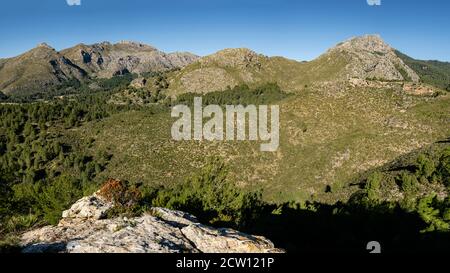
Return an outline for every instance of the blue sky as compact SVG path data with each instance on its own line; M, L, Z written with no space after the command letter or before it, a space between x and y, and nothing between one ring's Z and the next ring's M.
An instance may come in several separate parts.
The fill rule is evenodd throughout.
M279 55L299 60L309 60L316 57L337 43L352 36L375 33L380 34L389 44L413 57L421 59L435 59L450 61L450 0L381 0L381 6L369 6L366 0L192 0L81 0L81 5L69 6L65 0L6 0L1 2L0 15L0 58L14 56L32 48L41 42L47 42L58 50L69 47L81 42L89 44L102 41L136 40L150 44L164 51L188 51L201 55L207 55L224 48L233 47L246 47L270 56Z

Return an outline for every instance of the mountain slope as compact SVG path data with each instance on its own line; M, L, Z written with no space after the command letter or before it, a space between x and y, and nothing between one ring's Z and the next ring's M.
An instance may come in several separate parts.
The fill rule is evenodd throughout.
M201 93L225 90L228 86L233 87L237 85L244 84L255 86L268 82L275 82L287 91L295 91L304 90L306 86L320 82L347 80L352 78L388 81L409 81L418 82L420 77L396 55L394 49L388 45L378 35L369 35L350 39L332 48L315 60L308 62L299 62L280 57L268 57L254 52L248 49L226 49L200 59L182 70L171 78L171 86L168 93L174 95L182 93Z
M323 58L319 58L311 62L303 63L281 57L268 57L245 48L239 48L237 49L226 49L205 57L186 67L174 75L170 79L170 83L169 94L174 95L182 93L205 93L213 91L220 91L243 84L251 86L257 86L269 82L274 82L281 86L285 91L295 91L302 90L305 85L322 80L333 80L338 76L345 61L341 56L333 56L328 62Z
M401 155L447 137L450 133L448 123L450 97L446 95L433 97L411 95L398 88L353 87L349 83L329 88L325 86L310 86L302 92L295 93L283 99L262 104L276 104L280 106L280 147L276 153L261 153L259 143L244 141L235 142L183 141L172 141L170 129L174 121L169 112L155 113L151 110L133 111L114 115L109 118L71 130L67 137L76 141L94 139L93 150L109 149L114 156L102 175L102 179L112 177L124 180L160 185L175 184L203 165L208 156L218 156L227 161L233 181L250 188L264 188L267 199L276 201L316 199L322 201L345 200L358 188L350 184L360 173L382 165ZM246 98L245 90L237 88L236 94ZM332 194L325 192L328 185L332 190ZM209 101L214 92L203 98ZM222 100L221 104L234 103Z
M450 91L450 63L448 62L433 61L417 60L410 57L396 50L396 54L410 67L418 74L423 82L437 87L443 89Z
M113 76L134 73L140 74L145 72L162 71L183 67L199 58L191 53L175 53L167 54L147 45L126 41L115 44L105 42L92 45L80 45L58 52L46 44L42 44L26 53L14 58L0 60L0 90L7 95L23 93L33 93L45 91L49 88L58 86L71 80L76 80L82 82L90 78L109 78Z
M0 64L0 88L6 95L11 94L17 91L33 91L36 89L41 89L73 79L82 80L87 77L86 72L76 65L72 63L69 59L64 56L45 44L41 44L35 48L17 57L3 60Z

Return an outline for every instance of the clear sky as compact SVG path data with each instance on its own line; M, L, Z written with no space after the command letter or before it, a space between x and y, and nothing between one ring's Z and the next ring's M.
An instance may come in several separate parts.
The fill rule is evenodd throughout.
M76 2L81 0L5 0L0 3L0 58L14 56L32 48L41 42L46 42L58 50L72 46L81 42L88 44L103 41L135 40L150 44L164 51L188 51L201 55L207 55L224 48L235 47L246 47L270 56L279 55L298 60L311 60L339 42L353 36L376 33L381 35L389 44L413 57L421 59L437 59L450 62L450 0L381 0L381 6L369 6L366 0L82 0L80 5L70 5L66 2Z

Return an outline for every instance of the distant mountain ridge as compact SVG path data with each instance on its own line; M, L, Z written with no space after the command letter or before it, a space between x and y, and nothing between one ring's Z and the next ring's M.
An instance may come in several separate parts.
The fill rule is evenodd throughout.
M450 91L450 62L443 62L435 60L417 60L410 57L396 50L396 54L410 67L418 74L423 82L429 84L436 86L442 89L447 89L445 90Z
M25 53L16 57L0 60L0 90L7 95L22 91L34 92L50 87L59 85L71 80L83 81L93 77L104 78L130 73L135 73L139 74L145 72L170 70L176 68L180 68L198 59L196 55L189 53L164 53L151 46L135 42L124 41L114 44L106 42L90 45L80 44L74 47L63 50L59 52L45 43L40 44L36 47Z

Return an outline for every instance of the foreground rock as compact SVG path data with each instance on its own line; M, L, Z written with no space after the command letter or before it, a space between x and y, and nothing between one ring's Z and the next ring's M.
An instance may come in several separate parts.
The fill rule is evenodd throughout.
M263 237L249 235L230 229L223 228L217 229L200 224L194 216L183 212L160 208L154 208L148 213L140 217L132 218L120 217L113 219L104 219L106 213L112 206L111 202L107 202L101 197L95 194L93 196L85 197L76 202L71 208L63 213L63 218L57 226L48 226L22 234L21 245L25 253L59 252L76 253L199 253L270 253L283 252L275 248L272 242Z

